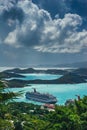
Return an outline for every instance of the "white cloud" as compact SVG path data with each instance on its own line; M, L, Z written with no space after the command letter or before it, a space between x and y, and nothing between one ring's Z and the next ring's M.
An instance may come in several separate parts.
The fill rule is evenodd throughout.
M85 30L80 31L78 30L80 25L82 24L82 18L78 15L69 13L64 16L64 18L60 19L61 18L57 18L53 20L48 12L42 9L40 9L34 4L30 1L26 0L23 2L19 1L18 6L18 7L22 8L23 11L25 15L25 18L22 24L23 25L21 25L17 23L16 29L11 32L9 32L8 36L4 39L5 44L11 45L17 47L31 47L36 50L41 52L58 53L77 53L81 51L86 47L87 47L87 31Z
M4 10L8 10L14 6L15 3L16 5L16 0L8 0L10 1L6 0L0 0L0 15L3 11Z

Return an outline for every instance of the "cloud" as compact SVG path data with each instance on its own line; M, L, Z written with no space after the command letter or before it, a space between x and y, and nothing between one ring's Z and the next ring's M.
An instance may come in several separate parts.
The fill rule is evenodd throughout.
M34 48L39 51L45 52L56 53L77 53L83 50L84 47L87 47L87 31L85 30L80 31L82 32L76 31L78 30L78 26L80 26L82 22L82 20L80 16L75 14L66 14L64 18L63 19L59 19L53 20L51 24L47 23L49 24L46 26L44 31L43 32L42 45L40 46L35 46Z
M0 5L0 11L1 13L0 14L3 20L4 21L8 21L9 19L14 20L19 20L17 21L22 22L24 16L23 11L20 7L17 6L17 4L16 0L8 0L10 1L6 0L3 2L1 0ZM1 3L2 3L2 4L1 5Z
M8 25L11 26L13 25L15 18L15 27L10 31L9 31L7 36L3 39L4 44L17 48L21 48L28 49L30 48L40 52L57 53L78 53L82 51L83 51L84 48L87 47L87 31L85 30L79 30L80 27L82 23L82 18L78 15L69 13L65 14L63 18L56 17L55 19L52 19L50 13L47 11L43 9L41 9L36 5L32 3L32 1L25 0L25 1L16 3L16 7L11 7L11 9L9 11L12 9L13 9L18 12L19 12L20 9L22 11L19 13L24 15L22 21L22 23L18 22L20 18L20 14L18 17L14 15L14 19L11 18L13 17L8 18ZM16 9L18 10L15 10Z
M0 1L0 35L2 42L4 38L5 40L5 38L8 34L10 32L14 30L18 22L21 26L21 24L24 18L24 14L22 9L21 8L17 6L17 0L3 0L5 1L1 0Z
M7 38L5 39L5 43L11 44L13 45L14 43L14 46L16 42L18 47L18 44L20 44L20 46L33 46L40 43L41 33L42 35L42 30L44 27L46 23L46 22L51 20L50 14L46 11L42 9L40 9L34 4L32 4L32 2L26 0L23 4L20 1L18 5L18 6L22 8L25 15L25 18L21 26L20 26L19 22L17 25L15 30L9 33Z

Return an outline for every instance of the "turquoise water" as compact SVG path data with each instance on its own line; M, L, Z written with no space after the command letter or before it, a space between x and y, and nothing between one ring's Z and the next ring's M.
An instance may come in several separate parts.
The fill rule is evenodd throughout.
M41 104L33 101L30 101L25 98L25 93L28 91L33 91L32 88L36 88L37 90L38 91L42 93L48 93L53 95L56 96L57 100L58 100L57 104L59 104L63 105L67 99L74 99L77 97L74 95L80 95L82 97L85 95L87 95L87 83L82 83L80 84L64 84L60 85L62 84L58 85L57 84L55 85L43 85L45 84L41 85L35 84L34 86L34 84L28 87L20 88L10 88L6 89L6 91L19 92L17 91L23 90L24 92L24 93L21 98L20 96L19 99L13 99L16 101L21 102L21 101L29 103L30 102L38 104Z
M21 78L17 77L16 77L5 79L8 80L16 79L27 80L33 80L37 79L46 80L50 80L59 78L63 75L57 75L51 74L53 75L49 74L20 74L26 77Z

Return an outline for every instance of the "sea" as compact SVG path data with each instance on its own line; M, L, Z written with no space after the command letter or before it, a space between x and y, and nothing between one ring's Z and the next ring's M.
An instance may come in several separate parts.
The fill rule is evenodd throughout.
M27 80L25 81L30 80L34 80L38 79L45 80L51 80L60 78L62 75L48 74L44 74L38 73L40 74L33 73L35 74L30 73L28 74L19 74L26 77L24 77L20 78L22 77L17 77L7 78L6 80L18 79L23 80Z
M36 88L37 91L41 93L48 93L54 95L57 99L57 104L62 105L64 105L66 101L66 100L71 99L77 99L77 96L75 95L80 95L81 99L84 95L87 95L87 83L81 83L79 84L30 84L22 88L11 88L5 89L6 92L10 91L11 92L17 92L21 91L24 93L21 96L16 99L14 99L14 101L19 102L23 102L32 103L40 105L42 103L31 101L30 102L27 98L26 100L25 93L28 91L33 91L32 87L33 88ZM19 78L15 77L7 79L7 80L16 79L27 80L42 79L48 80L48 79L50 80L59 78L63 75L59 75L45 74L21 74L25 76L25 78Z

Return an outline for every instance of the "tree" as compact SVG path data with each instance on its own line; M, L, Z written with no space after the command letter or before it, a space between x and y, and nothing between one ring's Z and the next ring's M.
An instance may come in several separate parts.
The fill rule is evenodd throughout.
M18 97L16 96L21 96L22 92L23 91L21 91L17 93L7 91L9 92L5 92L6 84L5 82L0 81L0 104L2 104L6 102L11 99Z

